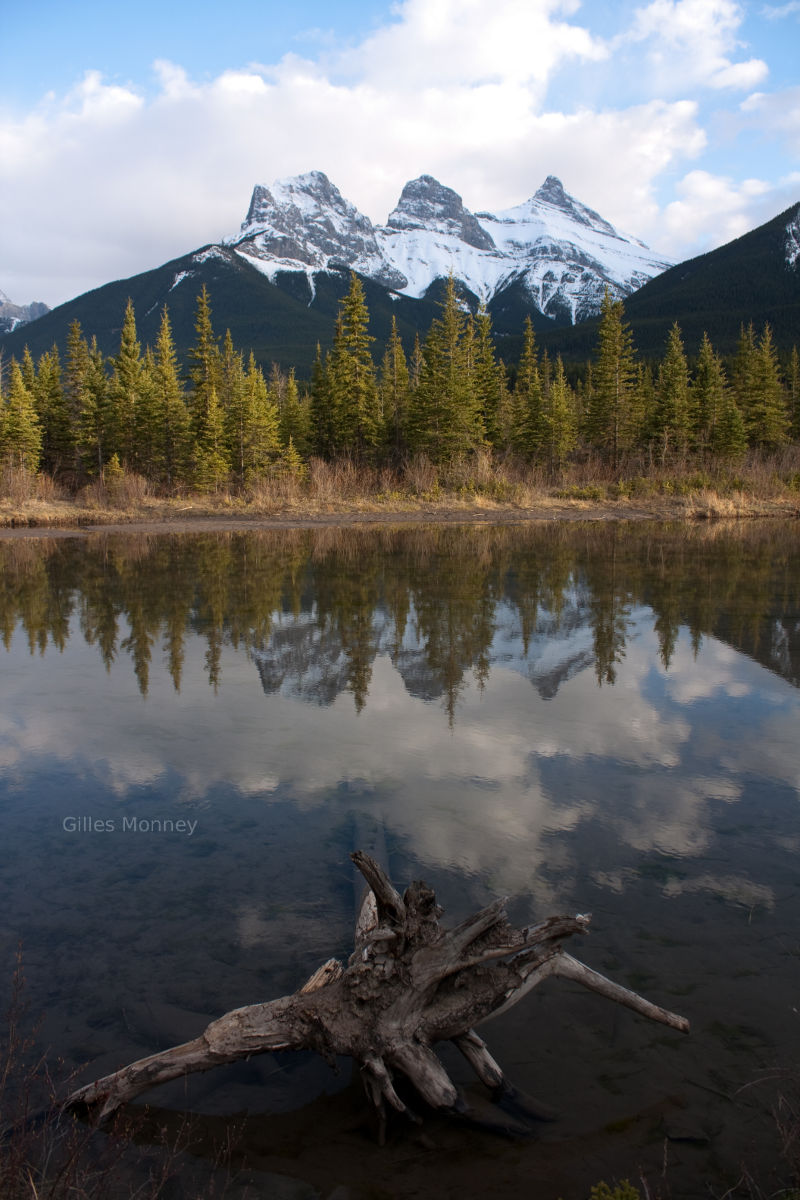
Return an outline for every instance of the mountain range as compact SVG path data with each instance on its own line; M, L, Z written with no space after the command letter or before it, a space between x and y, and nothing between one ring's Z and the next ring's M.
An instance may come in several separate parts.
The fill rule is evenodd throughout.
M0 351L19 356L27 343L35 358L55 342L63 350L69 324L76 319L106 354L116 353L127 298L133 299L141 341L154 345L163 306L168 305L179 356L193 343L196 298L203 285L209 290L216 332L230 328L234 343L267 367L273 362L307 376L318 344L330 346L335 316L353 270L362 277L378 356L394 318L407 345L434 320L447 276L455 276L463 299L474 311L483 302L491 315L500 354L511 364L518 354L525 315L531 316L540 344L572 361L589 358L596 342L596 318L605 289L623 300L639 351L651 357L661 353L670 325L677 319L692 353L706 328L719 351L733 351L741 323L770 321L778 344L785 348L798 339L800 308L800 207L793 208L729 245L674 267L652 253L641 241L621 233L596 212L567 193L559 180L551 175L527 202L497 213L468 211L459 195L427 174L407 183L385 225L377 226L348 201L322 171L256 186L242 227L232 236L136 276L104 285L10 330L0 337Z
M19 327L25 325L49 312L48 306L41 302L34 302L29 305L16 305L0 290L0 335L12 332Z

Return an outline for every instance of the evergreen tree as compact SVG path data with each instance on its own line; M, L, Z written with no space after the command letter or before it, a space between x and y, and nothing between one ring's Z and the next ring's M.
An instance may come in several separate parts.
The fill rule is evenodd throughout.
M746 424L737 404L733 389L727 386L723 386L720 398L717 420L710 432L710 448L713 455L721 459L736 460L744 456L747 450L747 437Z
M659 368L655 394L655 408L652 416L651 437L660 450L662 463L670 452L685 454L688 444L691 424L689 410L689 373L680 328L675 321L668 336L666 351Z
M190 450L190 427L189 416L178 371L177 359L168 311L165 304L163 311L156 347L154 378L154 406L156 433L154 469L156 476L169 488L186 479Z
M107 461L115 454L114 443L115 417L109 379L106 370L105 360L93 336L91 347L87 347L87 362L81 378L81 388L78 399L76 450L80 457L83 469L90 474L102 475Z
M694 376L690 390L693 430L695 445L702 452L706 452L716 444L716 432L725 399L724 394L728 385L721 361L714 351L707 333L704 332Z
M56 476L66 467L73 467L75 458L75 437L62 384L62 375L58 348L54 345L51 350L41 355L37 367L35 390L37 410L42 431L42 468Z
M190 412L193 433L196 439L201 437L201 432L207 428L209 420L209 411L212 406L212 393L214 393L213 406L219 406L220 376L221 372L219 348L212 326L210 302L205 284L198 297L195 324L196 340L189 352Z
M752 424L751 414L756 390L757 360L756 338L752 321L747 328L741 326L737 350L733 365L731 381L735 403L745 422L746 428L749 434Z
M402 458L406 447L405 436L410 398L411 382L406 358L393 313L392 317L390 337L383 356L379 380L379 393L381 417L384 432L383 439L391 457L397 462Z
M0 458L15 467L33 473L38 470L41 450L41 430L37 416L35 398L25 385L23 374L19 364L12 358L10 366L7 392L0 405Z
M124 467L138 470L143 468L145 448L139 446L141 415L138 410L140 402L140 391L143 380L143 364L140 344L138 340L133 302L128 298L121 334L119 351L112 361L112 373L110 391L115 423L113 450L118 453Z
M379 442L380 434L379 406L375 370L370 351L373 339L368 332L369 317L362 284L356 273L351 273L349 292L342 302L327 372L329 400L335 424L335 449L340 453L351 454L360 459L372 456Z
M287 376L279 417L279 435L281 444L285 449L292 442L294 452L303 458L309 451L309 417L308 404L301 398L293 367Z
M505 371L497 362L491 328L491 319L484 305L481 305L475 323L474 372L474 383L477 405L481 416L486 439L495 450L505 446L508 431L507 390Z
M638 436L633 390L635 371L632 337L629 327L623 320L624 308L621 301L613 301L610 291L606 289L601 308L601 320L593 376L594 387L586 416L585 432L590 443L605 452L614 467L618 466L622 454L630 449Z
M542 384L535 341L535 336L530 316L526 316L523 337L523 349L518 368L513 397L513 428L512 439L515 450L527 460L533 460L539 453L545 440L545 426Z
M549 460L552 473L562 470L576 443L577 432L574 408L574 398L565 376L562 360L559 355L556 364L555 373L551 384L547 406L544 416L544 448Z
M766 325L756 350L753 389L749 414L751 443L767 450L775 450L788 441L789 433L789 416L776 352L770 327Z
M318 343L315 360L312 367L310 398L310 437L311 447L315 453L326 458L332 456L335 446L335 426L331 403L327 372L322 359L321 349Z
M64 398L70 428L75 448L72 466L77 470L81 468L82 452L80 444L84 381L89 368L89 349L78 321L74 320L70 325L67 336L65 367L63 384Z
M412 450L423 452L435 463L446 462L471 452L484 444L484 430L470 371L471 346L466 335L467 323L458 301L453 276L448 281L441 316L433 320L424 345L420 377L409 416L409 438Z
M213 384L204 399L204 408L199 419L194 450L194 483L199 490L204 492L219 491L227 482L230 469L230 462L226 445L224 413L218 399L216 388Z

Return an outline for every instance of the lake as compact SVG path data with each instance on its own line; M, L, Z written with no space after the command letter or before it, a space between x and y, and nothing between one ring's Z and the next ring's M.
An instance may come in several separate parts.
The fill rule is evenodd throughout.
M383 1150L366 1135L363 1094L344 1061L336 1072L311 1055L268 1055L161 1087L147 1095L161 1129L195 1113L193 1160L212 1177L212 1142L236 1133L236 1163L270 1196L432 1196L587 1197L591 1183L627 1176L682 1197L749 1195L748 1174L767 1193L792 1177L776 1123L800 1097L800 524L776 521L694 527L620 523L402 527L147 535L134 533L0 541L0 895L5 992L21 944L26 996L49 1054L84 1081L193 1036L228 1009L292 992L327 957L349 955L359 886L348 853L358 847L379 856L398 887L423 877L455 923L502 894L517 925L558 913L592 912L591 934L569 950L591 966L692 1021L685 1037L565 981L551 980L481 1032L510 1079L561 1112L527 1141L511 1141L433 1116L423 1139L398 1118ZM470 1090L470 1075L446 1046L447 1067Z

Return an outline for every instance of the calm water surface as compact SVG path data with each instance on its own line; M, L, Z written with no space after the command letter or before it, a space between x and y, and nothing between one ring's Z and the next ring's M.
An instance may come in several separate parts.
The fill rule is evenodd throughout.
M592 935L572 950L589 964L691 1019L693 1033L685 1038L569 984L553 980L482 1032L512 1080L562 1111L533 1142L511 1143L434 1120L438 1150L418 1146L401 1128L382 1159L359 1130L360 1099L346 1064L338 1075L309 1055L268 1056L161 1088L149 1098L165 1112L191 1110L217 1129L235 1112L251 1112L242 1144L245 1162L303 1195L328 1195L339 1183L366 1197L366 1176L392 1168L385 1195L586 1196L591 1182L644 1172L679 1196L720 1195L748 1171L771 1188L787 1178L772 1110L800 1068L800 696L800 530L796 522L698 529L608 526L331 530L170 536L116 535L0 543L0 903L4 917L0 949L7 979L21 941L30 1006L44 1015L41 1038L85 1079L192 1036L227 1009L294 990L325 957L350 953L357 887L347 853L360 846L381 856L397 885L424 877L454 922L503 893L518 923L558 912L592 911ZM470 1077L445 1053L460 1082Z

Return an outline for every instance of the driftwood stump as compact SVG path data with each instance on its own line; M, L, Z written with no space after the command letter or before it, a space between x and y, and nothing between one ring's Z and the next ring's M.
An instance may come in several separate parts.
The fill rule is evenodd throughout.
M512 929L505 914L505 900L498 900L453 929L442 929L434 892L421 882L412 883L401 897L377 862L359 850L350 855L369 886L356 921L355 949L346 966L334 958L323 964L299 990L289 996L236 1009L215 1020L194 1040L137 1061L74 1092L65 1103L65 1108L86 1108L100 1121L136 1096L170 1079L268 1051L312 1049L331 1062L338 1055L351 1056L359 1064L367 1096L377 1111L381 1141L385 1129L386 1105L419 1121L395 1089L396 1076L404 1076L430 1107L470 1117L471 1113L432 1048L439 1041L452 1040L493 1095L524 1117L548 1115L511 1087L474 1027L508 1009L550 975L568 978L677 1030L688 1032L689 1022L596 973L563 950L563 940L588 930L590 915L556 916L524 929Z

